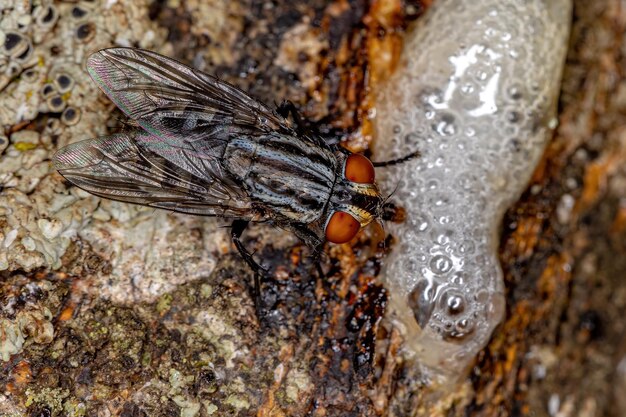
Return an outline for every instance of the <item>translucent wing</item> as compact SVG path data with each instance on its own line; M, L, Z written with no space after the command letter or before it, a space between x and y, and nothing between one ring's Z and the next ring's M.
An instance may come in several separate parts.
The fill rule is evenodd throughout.
M232 183L228 178L220 175L220 167L210 158L199 158L195 152L180 148L166 148L153 145L161 141L146 132L134 131L74 143L59 150L54 157L54 167L68 180L79 187L93 194L112 199L193 214L226 217L234 217L250 220L259 220L248 197L237 184Z
M176 61L153 52L132 48L112 48L99 51L90 56L87 62L88 72L96 83L121 110L152 135L168 141L171 146L181 141L193 142L198 140L209 141L218 137L224 139L238 133L265 133L277 131L287 134L294 133L287 121L267 107L237 88L201 72L188 67ZM202 147L210 147L206 142Z

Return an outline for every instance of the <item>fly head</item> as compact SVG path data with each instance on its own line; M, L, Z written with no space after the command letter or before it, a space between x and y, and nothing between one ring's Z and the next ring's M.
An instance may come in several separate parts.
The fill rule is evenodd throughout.
M375 174L373 165L369 159L359 154L351 154L345 158L333 190L329 205L328 214L324 231L326 240L335 243L344 243L350 241L358 232L361 228L366 226L370 223L381 218L383 211L383 200L375 183Z

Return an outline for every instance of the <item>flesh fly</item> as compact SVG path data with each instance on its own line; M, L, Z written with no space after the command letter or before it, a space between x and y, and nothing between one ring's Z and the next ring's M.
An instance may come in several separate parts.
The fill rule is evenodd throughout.
M383 216L385 204L375 183L374 165L368 158L348 151L300 128L298 114L288 101L274 111L232 85L156 53L135 48L112 48L96 52L88 58L87 69L91 77L110 99L140 127L130 131L74 143L59 150L54 158L55 168L71 183L97 196L190 214L233 219L232 238L241 255L257 273L260 268L239 240L249 222L266 222L291 231L319 254L324 242L343 243L350 241L361 228ZM415 155L375 165L391 165L408 159ZM294 126L288 119L290 113L295 121Z

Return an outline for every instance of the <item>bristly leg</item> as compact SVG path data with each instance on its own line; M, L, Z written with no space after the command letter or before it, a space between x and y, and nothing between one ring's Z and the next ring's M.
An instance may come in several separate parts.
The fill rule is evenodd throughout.
M257 313L257 317L261 317L260 312L261 301L260 296L261 287L260 278L261 274L268 271L259 265L254 259L252 255L245 247L240 239L243 233L249 224L249 221L241 220L234 220L231 227L231 238L241 256L253 271L254 275L253 295L255 307Z
M277 107L276 112L281 116L287 120L290 114L295 123L296 127L296 131L300 134L305 134L310 131L310 127L304 122L299 113L295 105L291 101L287 100L283 100Z
M320 132L317 124L312 124L301 117L299 112L294 104L288 100L284 100L277 108L276 112L284 118L288 118L290 114L296 126L296 132L298 135L305 136L312 140L321 146L329 148L334 151L338 151L348 155L352 154L349 150L340 145L341 141L340 135L337 131L333 133L329 132Z

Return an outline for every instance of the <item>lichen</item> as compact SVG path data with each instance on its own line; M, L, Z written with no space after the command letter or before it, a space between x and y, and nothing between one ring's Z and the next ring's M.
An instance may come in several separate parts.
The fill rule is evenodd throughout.
M408 210L406 223L392 229L398 240L383 272L391 297L391 317L403 330L406 344L405 354L422 365L431 378L460 378L488 339L504 312L504 289L496 252L498 228L505 210L523 191L555 126L554 113L566 48L571 11L571 1L491 1L440 0L406 37L403 55L404 65L390 80L377 100L377 157L382 159L401 156L417 149L422 152L422 157L386 171L381 186L390 193L397 187L394 197Z
M13 319L4 318L0 317L0 359L5 362L10 360L10 356L21 352L25 343L33 343L46 344L53 340L54 330L51 320L50 312L45 308L18 312Z
M102 200L67 185L50 167L50 156L59 146L107 133L107 122L110 117L110 104L104 100L84 69L84 59L93 51L109 46L135 44L156 50L170 46L165 40L166 30L148 18L151 1L122 1L103 4L91 1L65 2L18 3L3 8L0 33L5 41L0 51L0 101L0 124L6 127L9 134L0 138L0 214L3 218L0 222L0 271L21 269L27 272L42 268L65 271L98 273L92 289L100 295L121 302L131 302L138 299L155 299L181 283L207 275L214 268L216 256L228 250L226 234L217 222L184 217ZM236 18L230 18L235 6L218 1L213 4L221 13L208 14L218 25L209 29L212 35L221 35ZM83 247L91 247L99 260L85 261ZM196 4L191 6L201 9L206 6Z

